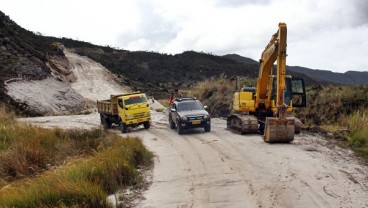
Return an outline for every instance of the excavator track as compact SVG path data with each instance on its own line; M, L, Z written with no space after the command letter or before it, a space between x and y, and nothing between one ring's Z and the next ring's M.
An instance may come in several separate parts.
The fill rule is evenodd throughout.
M233 114L227 117L227 128L235 129L239 131L240 131L241 134L250 133L257 133L258 131L258 118L252 115L242 114Z

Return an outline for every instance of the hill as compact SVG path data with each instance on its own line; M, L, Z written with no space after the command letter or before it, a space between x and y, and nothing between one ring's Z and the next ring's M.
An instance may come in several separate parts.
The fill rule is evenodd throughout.
M299 73L307 75L312 78L316 80L323 81L333 82L333 83L350 85L363 84L368 84L368 72L348 71L344 73L339 73L326 70L321 70L313 69L297 66L289 66L288 68L290 71Z
M68 61L63 51L64 46L101 64L116 75L120 83L129 86L134 90L139 90L159 98L167 97L169 91L175 88L186 89L207 78L225 75L230 78L237 76L256 78L258 74L258 62L254 60L234 54L220 56L192 51L187 51L176 55L145 51L136 51L120 50L105 46L97 46L90 43L66 38L45 37L34 33L20 27L7 16L0 11L0 102L5 102L16 108L29 113L30 109L27 109L27 103L9 95L6 87L6 83L20 80L24 81L43 80L50 77L53 82L57 79L66 89L73 82L73 78ZM287 67L292 76L304 77L307 85L315 85L331 83L340 83L345 84L357 83L368 83L365 72L348 72L341 74L325 71L317 71L301 67ZM72 109L77 112L83 104L79 101L78 107L60 106L60 108ZM50 90L54 97L58 98L63 97L59 92ZM42 112L32 112L36 114L45 114Z

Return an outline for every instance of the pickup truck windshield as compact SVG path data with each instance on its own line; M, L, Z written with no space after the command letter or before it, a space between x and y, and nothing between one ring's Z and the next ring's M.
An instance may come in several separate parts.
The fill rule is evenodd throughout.
M135 104L138 103L142 103L147 102L147 101L146 97L141 97L135 96L133 97L129 97L128 99L124 100L124 104L127 105Z
M203 110L203 107L200 102L195 101L193 102L182 102L177 104L177 110L178 112L183 111L199 110Z

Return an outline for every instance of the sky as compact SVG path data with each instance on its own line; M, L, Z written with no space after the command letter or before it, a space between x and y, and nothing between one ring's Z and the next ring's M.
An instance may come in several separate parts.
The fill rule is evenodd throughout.
M368 0L214 0L67 0L0 0L0 10L25 29L48 36L65 37L88 42L99 45L134 51L138 50L174 54L189 50L214 54L215 55L238 54L258 61L262 52L273 34L277 31L279 22L286 22L288 30L287 43L287 65L329 70L336 72L355 71L368 71Z

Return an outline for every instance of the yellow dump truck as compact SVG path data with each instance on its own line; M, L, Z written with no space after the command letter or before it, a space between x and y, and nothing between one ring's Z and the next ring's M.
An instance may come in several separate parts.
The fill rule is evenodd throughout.
M133 93L116 95L111 95L109 100L105 100L97 101L97 107L99 114L100 112L101 124L106 128L111 128L113 123L119 125L122 133L127 133L127 127L135 127L143 124L144 128L147 129L150 127L150 121L151 119L149 110L150 110L146 95L144 93L137 92Z

